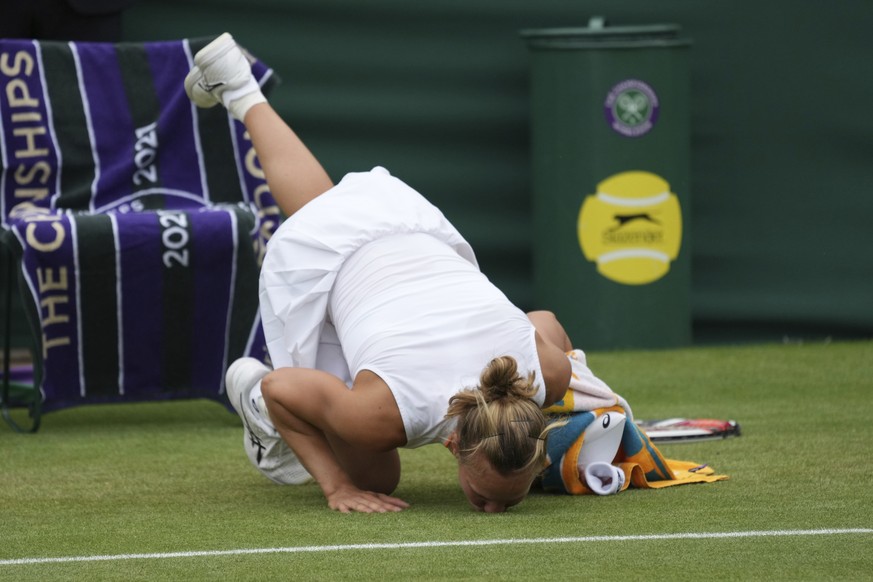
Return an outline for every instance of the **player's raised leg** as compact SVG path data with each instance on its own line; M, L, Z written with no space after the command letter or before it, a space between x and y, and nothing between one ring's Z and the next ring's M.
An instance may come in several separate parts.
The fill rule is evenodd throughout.
M224 33L197 53L194 58L195 65L185 79L185 88L188 95L197 106L207 108L222 103L235 118L245 123L274 198L285 215L291 215L312 199L334 186L323 167L295 133L267 102L251 72L251 62L229 33Z
M311 200L331 188L333 183L320 163L297 135L272 108L269 104L263 103L251 107L245 117L245 123L274 199L285 214L290 216Z

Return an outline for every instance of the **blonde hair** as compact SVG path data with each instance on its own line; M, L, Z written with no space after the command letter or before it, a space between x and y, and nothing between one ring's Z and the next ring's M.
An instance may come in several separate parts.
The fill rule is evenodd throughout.
M507 474L521 470L534 469L538 471L545 467L546 461L545 437L547 432L545 417L533 398L537 391L533 371L525 378L519 375L515 359L509 356L502 356L492 360L481 374L479 387L462 390L450 398L446 418L457 417L459 460L464 463L477 453L481 453L500 474Z

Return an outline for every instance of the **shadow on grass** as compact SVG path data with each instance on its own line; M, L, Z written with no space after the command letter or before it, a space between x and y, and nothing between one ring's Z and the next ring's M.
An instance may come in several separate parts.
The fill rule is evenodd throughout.
M115 432L120 428L128 429L143 428L176 428L200 426L225 427L241 426L241 422L236 414L218 402L205 399L159 402L150 402L123 404L91 404L50 412L43 415L41 428L33 437L38 438L40 434ZM24 411L13 411L14 419L24 422L25 415ZM12 434L12 429L7 426L0 426L0 431L7 430Z

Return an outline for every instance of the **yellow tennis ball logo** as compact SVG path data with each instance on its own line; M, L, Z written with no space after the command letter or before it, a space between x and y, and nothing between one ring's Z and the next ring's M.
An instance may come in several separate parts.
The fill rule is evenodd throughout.
M578 217L578 237L585 259L596 263L598 272L608 279L627 285L639 285L651 283L663 277L670 270L670 262L677 258L681 244L682 230L681 210L677 196L670 192L670 186L663 178L652 173L639 171L629 171L611 176L597 185L597 192L585 198Z

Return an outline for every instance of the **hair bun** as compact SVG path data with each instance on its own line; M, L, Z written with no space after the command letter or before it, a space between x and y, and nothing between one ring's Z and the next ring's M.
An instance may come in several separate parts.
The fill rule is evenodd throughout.
M446 418L457 417L457 442L460 462L465 463L480 453L499 474L508 475L515 471L536 467L537 472L546 464L546 450L544 436L547 429L545 417L534 399L538 389L534 384L535 376L532 371L527 377L520 377L516 360L509 356L501 356L492 360L481 373L479 386L460 390L450 398Z
M480 388L487 403L502 398L530 398L535 390L533 386L533 372L528 378L524 378L518 374L518 366L516 360L510 356L503 356L493 359L483 371L480 377Z

